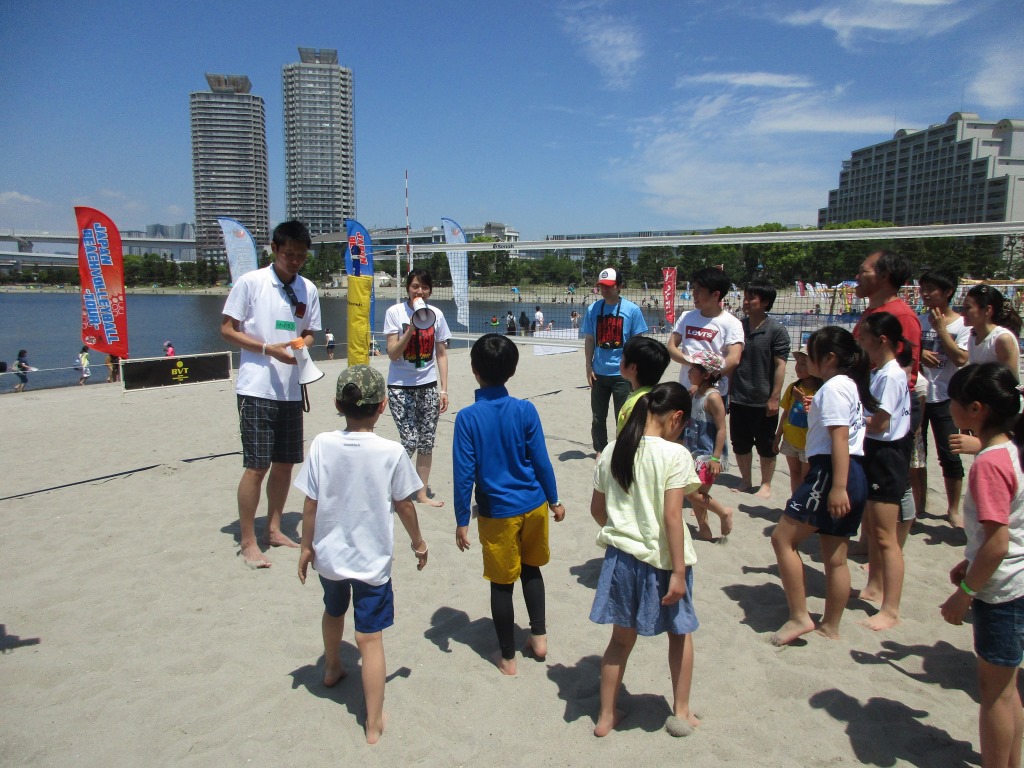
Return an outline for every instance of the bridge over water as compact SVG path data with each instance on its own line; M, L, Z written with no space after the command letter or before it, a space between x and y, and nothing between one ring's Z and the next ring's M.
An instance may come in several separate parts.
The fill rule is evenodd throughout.
M23 265L46 266L61 263L58 257L65 256L70 253L73 262L77 259L78 233L74 231L64 232L32 231L0 228L0 266L8 266L13 254ZM137 255L152 253L170 257L176 261L194 261L196 256L196 244L194 238L153 237L133 232L123 232L122 237L123 253ZM48 252L36 251L36 245L49 245ZM56 249L71 246L62 254ZM17 244L10 248L4 247L9 243ZM57 259L48 263L47 259Z

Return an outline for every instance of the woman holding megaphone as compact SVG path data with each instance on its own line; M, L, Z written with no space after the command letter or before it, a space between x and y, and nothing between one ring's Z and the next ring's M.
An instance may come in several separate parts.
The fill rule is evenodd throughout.
M432 293L432 278L425 269L412 269L406 279L407 301L390 307L385 315L384 328L390 365L388 375L388 402L399 432L400 441L411 459L415 453L416 471L424 484L415 501L435 507L443 506L443 502L431 499L428 494L428 481L438 417L448 408L448 365L445 342L452 337L442 312L438 308L426 303Z

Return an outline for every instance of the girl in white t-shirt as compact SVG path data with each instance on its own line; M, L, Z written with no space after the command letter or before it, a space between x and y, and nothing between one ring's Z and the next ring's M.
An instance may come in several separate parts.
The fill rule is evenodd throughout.
M698 626L692 603L694 549L682 513L683 497L701 486L690 453L677 441L690 415L691 398L686 388L675 382L660 384L638 399L621 433L602 453L595 470L591 514L602 527L596 542L606 550L590 618L598 624L613 624L612 636L602 659L599 715L593 734L605 737L622 718L615 706L625 667L638 634L648 636L669 632L669 663L674 695L673 712L665 726L672 736L687 736L700 722L688 707L693 667L693 646L689 636Z
M770 638L773 645L785 645L817 628L807 609L803 564L798 549L800 544L813 533L819 534L827 588L824 613L816 632L830 639L838 638L840 621L849 597L850 575L847 560L848 540L857 533L867 495L867 485L862 463L865 428L864 406L876 410L877 402L871 393L869 360L850 332L838 326L827 326L813 333L807 343L809 372L824 382L811 401L808 410L808 432L805 450L810 468L804 481L787 504L771 536L789 609L789 620Z
M967 536L966 558L950 570L950 580L957 588L941 607L942 616L949 624L960 625L969 607L972 611L980 710L980 745L983 765L1018 765L1020 759L1024 714L1017 686L1017 670L1024 657L1024 475L1021 468L1021 447L1024 443L1024 418L1020 417L1021 397L1013 372L996 363L969 365L955 374L949 384L952 417L960 429L973 431L980 439L982 448L970 468L963 508L964 525Z
M972 331L968 344L968 363L998 362L1009 368L1019 380L1019 337L1022 325L1021 317L1005 300L1000 291L988 285L978 284L968 290L963 302L963 316L966 323L972 326Z
M878 312L865 317L860 328L860 343L875 369L871 375L871 391L879 406L867 415L864 465L866 474L870 479L864 521L869 557L869 580L859 595L861 599L882 604L879 612L861 624L876 631L893 627L898 621L904 571L902 544L913 520L900 521L901 502L909 483L910 456L913 448L913 435L910 430L911 403L908 380L902 364L910 365L910 345L905 343L899 319L887 312ZM903 349L903 359L897 359L897 352Z

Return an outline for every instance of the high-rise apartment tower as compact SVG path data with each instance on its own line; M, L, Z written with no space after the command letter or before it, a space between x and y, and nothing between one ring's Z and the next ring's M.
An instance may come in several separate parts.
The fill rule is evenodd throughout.
M287 218L301 220L314 235L343 231L345 218L356 218L355 155L352 70L339 66L337 50L299 47L300 61L283 66L284 127Z
M269 243L269 197L264 99L250 94L251 82L245 75L206 74L210 90L190 93L190 103L197 257L223 262L226 257L222 233L216 219L220 215L233 218L245 225L259 247Z
M828 206L819 210L818 225L846 223L861 219L890 222L898 226L1013 221L1024 219L1024 121L1017 119L982 121L976 113L959 112L951 114L946 122L920 130L900 129L891 140L856 150L842 163L838 188L829 191Z

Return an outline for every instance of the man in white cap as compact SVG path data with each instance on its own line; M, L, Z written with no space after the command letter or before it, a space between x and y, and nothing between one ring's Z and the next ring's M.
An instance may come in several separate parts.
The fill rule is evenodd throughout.
M591 430L594 449L599 456L608 442L607 422L610 398L614 401L615 409L613 420L630 394L631 384L621 375L620 366L623 345L632 337L646 333L648 328L641 310L636 304L621 296L622 276L612 267L601 271L597 284L603 298L589 306L584 317L583 326L587 383L591 390L592 425Z

